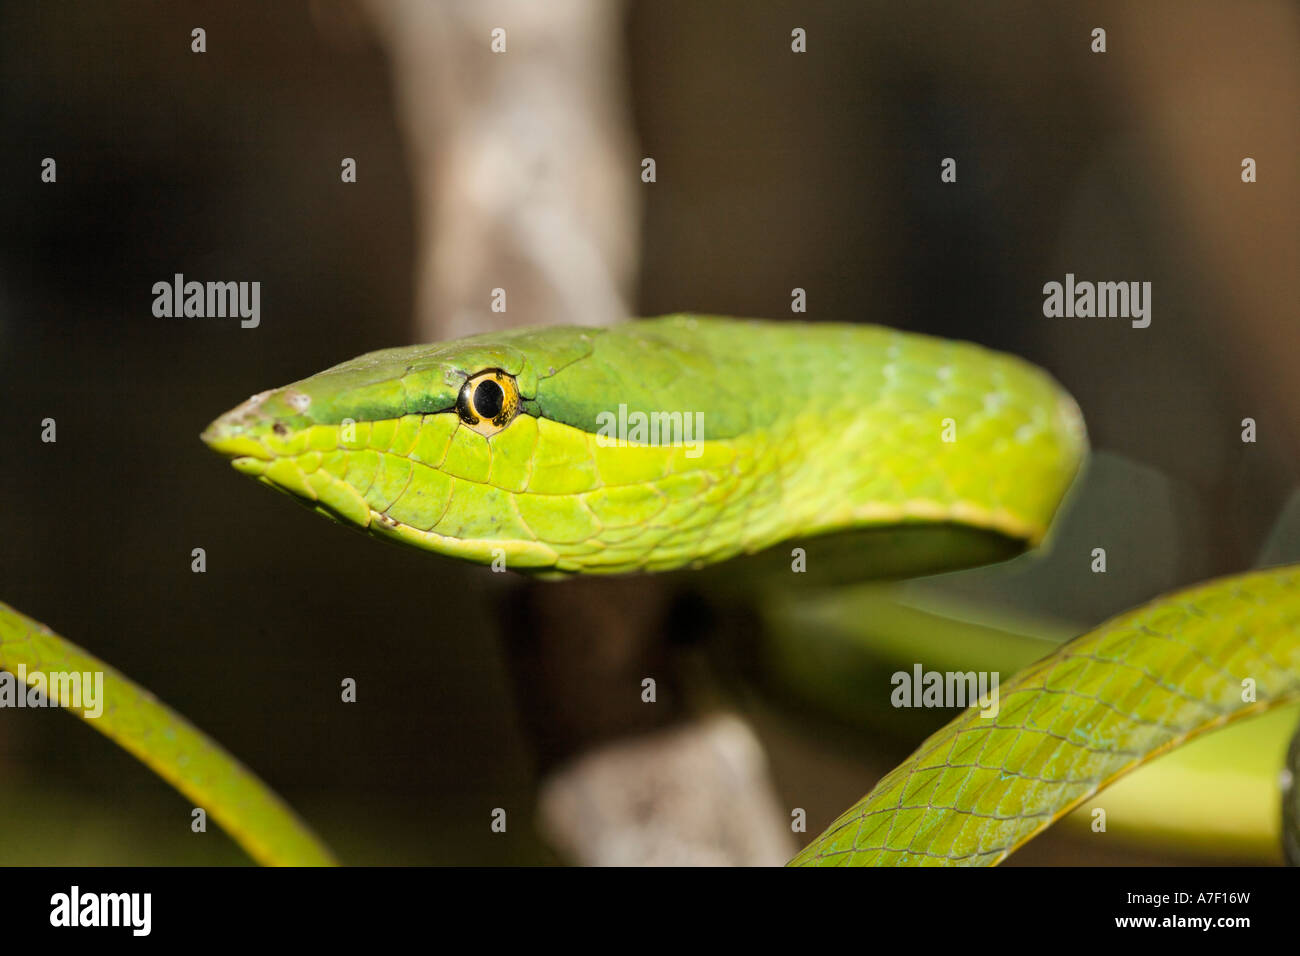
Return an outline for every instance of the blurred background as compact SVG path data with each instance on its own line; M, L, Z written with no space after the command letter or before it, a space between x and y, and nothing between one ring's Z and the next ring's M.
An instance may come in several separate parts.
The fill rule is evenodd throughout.
M727 673L728 658L772 659L809 614L765 606L750 650L725 638L755 618L655 578L544 587L349 534L237 475L197 441L204 424L247 397L370 350L517 324L609 321L676 310L789 319L792 288L806 289L809 321L875 322L1011 350L1048 369L1080 400L1097 454L1045 557L911 587L911 597L976 603L989 626L1058 640L1173 586L1298 556L1300 295L1300 16L1294 3L1053 3L331 2L111 3L0 3L0 597L124 671L211 734L276 788L350 864L518 864L605 860L572 831L601 786L573 761L674 732L731 754L771 797L741 811L773 829L761 845L666 861L764 862L811 838L949 714L892 721L847 707L817 715L815 687ZM66 714L0 710L0 864L247 862L224 834L191 835L188 806L141 765ZM1033 843L1013 861L1120 864L1273 859L1267 846L1096 837L1066 826ZM1152 323L1043 317L1042 285L1070 272L1082 279L1152 282ZM173 277L261 282L261 321L154 318L152 283ZM610 703L609 674L629 676L633 701L648 659L677 674L653 718ZM851 631L862 615L848 607L818 634ZM611 663L587 660L603 641L631 649ZM1108 573L1088 573L1089 551L1107 547ZM789 834L790 807L807 810L807 833ZM358 680L358 703L339 703L342 678ZM939 181L943 158L957 159L957 183ZM495 287L508 289L508 312L489 310ZM1258 183L1241 182L1242 158L1258 162ZM207 549L207 573L190 572L194 547ZM57 444L40 442L44 418L57 420ZM489 828L496 807L510 814L507 834ZM1240 440L1245 417L1257 421L1258 442ZM57 182L41 182L44 158L57 160ZM1091 52L1095 27L1106 29L1106 53ZM341 181L343 159L356 159L356 182Z

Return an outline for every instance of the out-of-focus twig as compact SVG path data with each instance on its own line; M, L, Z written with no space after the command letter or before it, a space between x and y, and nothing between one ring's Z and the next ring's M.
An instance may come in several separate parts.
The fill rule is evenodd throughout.
M764 750L748 724L732 714L721 714L595 750L549 776L541 795L541 818L551 841L581 863L592 865L781 865L796 850L791 832L763 823L783 816L771 792Z
M423 339L434 340L522 325L557 323L607 324L627 316L627 293L636 263L638 168L633 155L620 31L623 14L621 3L557 0L540 3L511 0L369 0L390 52L400 117L411 151L418 212L417 311ZM506 290L506 312L491 311L493 289ZM496 39L505 52L493 52L493 30L504 30Z

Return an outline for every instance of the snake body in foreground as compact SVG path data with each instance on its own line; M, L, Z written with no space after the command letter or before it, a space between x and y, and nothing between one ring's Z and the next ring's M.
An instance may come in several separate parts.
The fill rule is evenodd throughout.
M328 865L334 863L331 853L282 800L228 752L153 695L111 667L42 624L0 602L0 668L23 677L141 760L216 820L258 862L285 865ZM59 686L49 678L53 675L102 675L102 713L88 716L66 682Z
M1087 451L1082 417L1072 398L1043 371L1017 358L968 344L875 327L674 316L599 329L568 327L517 330L366 354L286 387L260 393L210 424L202 439L240 470L346 525L445 555L548 576L662 571L700 567L788 542L871 529L968 529L1005 540L1016 550L1040 544ZM798 862L994 862L1110 779L1189 736L1295 696L1300 665L1300 608L1294 568L1215 582L1169 597L1071 642L1009 683L997 720L969 711L940 732L801 854ZM873 568L910 567L902 540L884 537L869 546L889 552ZM988 559L953 545L931 569ZM0 665L14 647L0 629ZM1253 701L1241 699L1245 677L1258 687Z

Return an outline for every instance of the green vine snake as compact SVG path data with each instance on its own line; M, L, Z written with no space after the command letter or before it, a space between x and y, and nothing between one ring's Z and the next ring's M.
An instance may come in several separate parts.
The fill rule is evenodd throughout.
M546 577L691 570L771 548L850 540L876 576L972 565L1041 544L1088 451L1082 415L1073 400L1048 374L1023 360L965 343L867 326L672 316L608 327L523 329L366 354L291 385L260 393L211 423L202 439L240 471L292 496L326 517L417 548ZM1287 567L1222 579L1160 598L1070 642L1004 684L996 718L969 709L939 731L796 857L796 864L993 864L1118 776L1192 737L1300 696L1300 570ZM109 708L97 726L211 811L256 860L272 863L329 863L328 851L261 782L190 725L117 673L108 671ZM13 610L0 605L0 668L107 670L104 664ZM913 550L928 529L939 533L922 558Z

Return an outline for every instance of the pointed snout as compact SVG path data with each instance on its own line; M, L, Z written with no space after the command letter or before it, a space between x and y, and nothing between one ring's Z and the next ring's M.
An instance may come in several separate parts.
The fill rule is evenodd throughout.
M274 416L268 414L264 407L273 391L266 391L251 397L245 402L217 418L199 436L211 449L224 456L231 458L251 457L268 461L274 457L260 438L274 423Z

